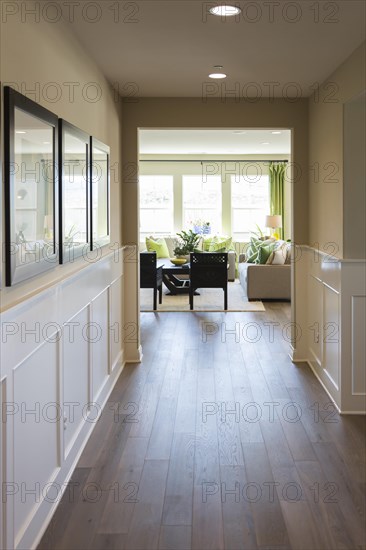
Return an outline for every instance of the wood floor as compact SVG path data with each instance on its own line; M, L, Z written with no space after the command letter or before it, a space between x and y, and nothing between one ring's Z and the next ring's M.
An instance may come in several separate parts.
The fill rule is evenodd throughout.
M158 315L147 313L142 315L143 364L126 366L90 439L52 521L38 549L71 550L83 549L104 550L188 550L221 549L312 550L365 549L365 417L339 416L307 365L293 365L288 356L287 331L290 313L288 304L266 303L266 313L165 313Z

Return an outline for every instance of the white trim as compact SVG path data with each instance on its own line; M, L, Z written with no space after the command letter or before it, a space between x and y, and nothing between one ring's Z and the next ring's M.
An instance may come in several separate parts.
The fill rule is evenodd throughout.
M352 264L361 264L365 263L366 265L366 259L339 259L340 263L345 264L349 263Z
M334 386L337 391L339 391L339 387L334 380L326 368L323 368L323 371L330 381Z
M290 349L288 355L293 363L307 363L309 359L303 358L304 359L296 357L297 353L297 351L292 344L289 345Z
M333 289L335 288L326 283L322 280L323 281L319 281L323 283L322 284L330 290L337 294L339 297L340 293L340 292L335 289Z
M95 264L101 262L103 263L111 259L111 258L117 251L113 251L105 255L95 262L89 263L83 267L78 267L66 276L61 276L54 280L50 283L46 284L35 290L33 290L13 302L10 302L4 306L0 306L0 313L4 313L11 309L12 309L15 314L23 306L28 307L38 300L38 298L43 299L47 296L46 293L51 293L57 289L61 285L68 284L76 282L78 278L84 275L87 271L92 269ZM120 251L124 251L128 246L121 246ZM59 266L62 270L62 265Z
M312 348L309 347L309 351L312 356L314 361L320 367L318 368L322 368L322 363L321 361L316 355Z
M364 411L340 411L340 414L343 415L366 415L366 410Z
M351 373L352 395L355 396L366 396L366 391L360 392L354 391L355 385L355 340L354 320L355 298L366 298L366 296L362 295L351 295L351 329L352 327L351 334Z
M318 374L309 361L307 361L307 363L311 369L313 373L329 397L339 413L340 414L341 414L341 410L340 408L331 394L321 379Z
M138 358L134 359L126 359L125 362L127 364L132 364L141 363L143 358L142 348L141 344L137 349Z

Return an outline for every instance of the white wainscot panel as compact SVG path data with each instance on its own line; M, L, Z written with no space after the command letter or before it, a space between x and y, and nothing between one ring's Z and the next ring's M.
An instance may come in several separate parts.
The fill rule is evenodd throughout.
M309 348L311 355L310 359L313 364L315 360L315 367L322 367L322 332L323 322L322 299L323 286L321 281L310 274L309 279L309 306L308 304L309 312L308 324L309 330Z
M332 255L333 254L332 250L337 248L334 243L329 243L329 255L325 254L322 258L321 267L321 273L320 277L324 283L330 287L338 292L342 291L341 290L341 267L340 263L337 258Z
M122 318L122 289L123 279L119 278L110 286L110 359L111 369L113 370L121 359L122 339L122 327L123 323Z
M110 371L109 364L109 287L92 301L92 321L88 332L89 336L92 359L92 397L95 402L97 397L104 385L108 377Z
M89 346L87 336L87 331L89 324L89 312L90 308L86 307L63 326L63 423L64 445L64 457L66 459L74 443L86 417L90 400L89 383Z
M7 447L6 443L7 439L7 426L6 422L1 422L0 427L0 480L1 486L4 491L7 478L6 473L6 455ZM4 494L2 491L3 498L0 499L0 548L6 548L7 527L6 524L6 510ZM3 415L6 408L5 404L7 400L7 378L0 379L0 409L2 412L2 418L5 420Z
M59 382L58 343L45 342L36 351L15 368L13 377L14 389L14 478L16 482L16 494L14 498L14 513L15 547L19 541L40 504L47 492L47 483L52 482L58 472L60 464L59 447L59 433L61 417L61 411L59 395Z
M352 395L366 395L366 343L365 332L364 332L366 324L366 296L353 296L352 299L352 376Z
M338 391L339 387L339 372L340 356L339 352L340 346L340 333L339 310L339 294L332 288L323 283L324 324L323 327L323 350L324 370L331 382Z

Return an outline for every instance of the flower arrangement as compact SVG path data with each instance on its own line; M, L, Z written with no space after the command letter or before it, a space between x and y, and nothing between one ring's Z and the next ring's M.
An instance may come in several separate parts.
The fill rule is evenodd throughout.
M202 235L207 235L211 233L211 226L209 221L205 221L202 219L198 219L192 222L193 227L193 231L197 234Z

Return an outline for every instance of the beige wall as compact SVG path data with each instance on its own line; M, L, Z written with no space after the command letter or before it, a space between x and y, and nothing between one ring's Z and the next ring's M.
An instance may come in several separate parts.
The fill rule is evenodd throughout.
M1 33L1 76L2 86L9 83L19 91L36 90L36 93L26 94L33 100L97 138L111 147L111 164L113 168L111 175L111 242L122 242L120 215L121 205L120 178L121 156L121 120L120 105L116 102L109 85L100 71L80 45L76 38L62 22L53 24L42 21L35 23L29 16L26 23L21 23L20 17L13 16L8 18L7 22L2 24ZM71 265L59 266L53 270L32 280L17 285L11 288L3 288L1 295L1 306L5 307L83 267L87 262L81 259Z
M344 107L344 171L343 204L344 219L343 240L344 258L366 259L366 91L355 99L346 103Z
M365 44L363 44L321 85L319 95L315 93L309 100L309 162L310 166L309 183L309 230L310 244L328 253L334 253L338 258L347 257L347 253L344 249L344 213L343 192L347 193L348 182L343 180L344 165L343 160L343 111L345 103L365 90ZM348 211L347 219L352 221L352 212ZM360 185L364 186L366 182L360 180ZM351 205L345 204L346 208L351 209Z
M293 148L293 163L297 166L293 188L293 210L294 226L293 239L299 243L308 243L308 138L308 103L306 99L292 103L281 99L274 100L263 99L255 103L237 103L234 99L223 102L218 99L211 99L205 103L199 98L141 98L135 103L124 103L122 108L123 120L123 149L124 161L122 222L125 243L138 243L138 199L137 176L138 142L138 128L286 128L292 130Z

